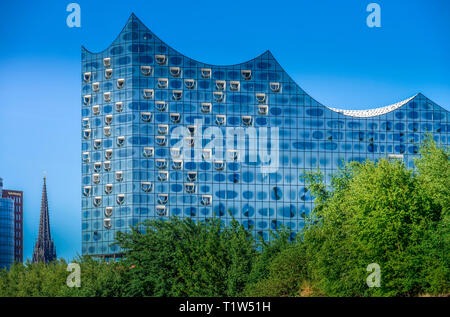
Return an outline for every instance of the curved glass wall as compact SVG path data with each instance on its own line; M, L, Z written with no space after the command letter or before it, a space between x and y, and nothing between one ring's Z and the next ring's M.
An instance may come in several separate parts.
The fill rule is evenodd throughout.
M270 230L285 225L296 231L303 229L305 219L313 208L313 199L302 178L305 172L319 168L329 177L343 162L391 158L402 159L408 167L414 168L413 161L425 132L430 131L440 143L449 144L450 125L448 112L420 93L394 105L369 111L345 111L326 107L305 93L288 75L268 51L245 63L227 66L210 65L193 60L174 50L159 39L132 14L122 31L109 48L96 54L82 48L81 98L82 188L82 254L105 255L120 253L118 246L111 246L116 232L128 230L129 226L149 218L188 217L198 220L218 216L227 225L233 217L254 233L268 239Z
M14 261L14 204L13 200L9 199L0 198L0 268L9 268Z

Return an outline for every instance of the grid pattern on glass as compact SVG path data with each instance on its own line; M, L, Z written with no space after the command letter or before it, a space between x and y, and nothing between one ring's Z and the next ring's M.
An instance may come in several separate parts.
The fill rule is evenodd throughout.
M121 33L109 48L97 54L82 49L81 135L82 149L82 253L93 255L112 255L121 253L117 246L111 246L116 232L129 230L129 226L149 218L190 217L198 221L217 215L228 225L233 216L255 234L269 240L268 230L284 225L298 231L303 228L305 219L313 208L312 198L301 176L307 171L319 168L329 177L343 162L397 158L403 159L407 167L414 167L413 159L426 131L432 131L439 142L449 144L450 125L448 112L421 94L416 95L393 107L370 116L325 107L304 92L289 76L268 51L245 63L229 66L210 65L193 60L170 48L132 15ZM218 128L225 136L229 128L238 135L223 144L227 155L222 159L212 160L215 150L209 151L203 148L210 140L197 139L197 135L205 136L211 127ZM260 159L251 163L248 147L253 141L258 147L278 148L278 167L272 171L264 170ZM199 161L188 160L182 155L187 147L191 150L200 149ZM182 127L187 132L183 140L172 138L173 130ZM267 137L263 133L265 128L271 131ZM255 128L256 134L248 133Z
M0 269L9 268L14 262L14 200L7 198L0 198ZM1 187L0 192L1 194Z

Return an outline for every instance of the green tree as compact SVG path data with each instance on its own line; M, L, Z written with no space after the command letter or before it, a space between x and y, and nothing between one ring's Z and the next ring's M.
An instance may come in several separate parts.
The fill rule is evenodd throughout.
M63 288L63 296L86 297L115 297L124 296L123 289L126 283L123 272L124 268L119 261L115 261L105 262L104 260L94 259L88 256L86 256L77 258L74 262L80 265L80 271L81 283L80 287L75 287L69 288L66 284ZM70 272L66 272L64 283L65 283Z
M252 262L255 254L254 243L250 233L239 224L233 220L229 226L224 226L219 219L211 219L205 222L194 222L191 218L181 219L174 218L169 221L153 220L145 222L135 227L128 233L120 233L117 237L118 244L123 248L127 249L126 257L122 262L126 268L125 273L128 283L126 287L126 294L132 296L238 296L246 285Z
M39 263L35 264L28 262L25 265L21 264L16 264L12 265L9 271L3 269L0 273L0 297L39 297L48 296L53 297L58 296L62 296L62 290L65 285L65 280L67 275L66 268L66 264L64 260L58 260L48 264Z
M309 187L316 197L316 206L304 235L304 240L310 277L324 293L332 296L415 295L425 291L448 291L448 221L445 216L448 205L448 190L449 186L448 171L448 150L439 147L429 138L424 141L421 159L417 160L417 173L407 169L402 162L382 160L378 162L351 163L338 172L332 179L331 186L327 189L319 173L313 173L308 176ZM382 275L380 288L368 288L366 284L366 266L371 263L379 263ZM438 174L442 179L437 180Z
M255 256L249 278L248 288L253 290L253 284L254 284L264 279L269 275L270 271L270 264L282 251L286 249L295 241L291 239L292 233L290 229L285 227L281 227L276 230L269 231L270 237L269 241L265 241L260 235L256 245L259 251ZM247 293L251 291L246 291Z
M377 162L347 163L333 176L329 185L324 183L322 173L318 171L306 174L306 182L315 199L315 208L306 221L305 230L294 238L289 228L282 228L270 233L270 241L253 240L252 230L247 230L234 219L227 225L220 219L197 221L190 219L149 220L132 228L127 232L118 234L117 243L126 251L122 260L109 262L85 257L76 258L81 270L81 287L69 288L66 283L69 274L66 262L61 259L48 264L15 264L8 270L0 270L0 296L256 296L305 296L316 295L339 296L407 296L448 294L450 290L450 182L449 149L439 146L429 134L421 146L420 157L415 160L416 170L410 170L400 161L381 160ZM375 262L381 266L381 287L370 288L366 285L367 265Z
M304 245L300 243L291 243L293 244L287 245L278 252L267 263L267 274L262 276L252 284L248 284L246 291L247 296L268 297L291 296L298 296L305 281L307 281L306 266L306 259Z
M421 264L421 276L424 282L424 292L434 294L441 294L449 292L450 286L450 193L450 149L447 147L438 146L434 140L431 134L428 134L421 146L420 152L421 156L414 161L417 168L418 190L417 196L429 199L424 199L428 205L426 209L428 213L426 216L430 221L426 222L426 226L421 232L423 235L420 240L420 244L414 250L416 254L422 255Z

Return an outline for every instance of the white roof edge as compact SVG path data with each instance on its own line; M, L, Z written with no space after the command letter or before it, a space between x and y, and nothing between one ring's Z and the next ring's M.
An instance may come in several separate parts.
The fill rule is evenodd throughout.
M415 98L418 94L416 94L416 95L391 105L386 106L372 109L364 110L347 110L328 107L327 108L333 111L344 114L345 115L353 117L372 117L382 115L390 112L395 110L399 108L410 101L411 100Z

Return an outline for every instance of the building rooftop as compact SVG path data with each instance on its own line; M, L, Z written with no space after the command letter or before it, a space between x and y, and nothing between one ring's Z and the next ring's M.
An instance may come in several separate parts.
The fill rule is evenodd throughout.
M364 118L380 116L398 109L421 94L419 93L408 98L396 103L386 106L363 110L348 110L325 106L315 100L314 103L325 108L346 116ZM114 50L114 46L121 44L120 39L123 35L127 35L128 29L134 29L138 26L142 28L148 34L148 38L153 38L165 45L172 51L184 56L186 56L175 50L160 39L152 32L138 19L134 13L132 13L127 22L120 33L109 47L100 52L91 52L82 45L82 53L88 55L96 55L107 54L109 49ZM284 69L276 60L270 51L268 50L260 55L249 61L234 65L214 65L203 63L187 57L186 58L191 61L200 64L204 67L210 67L214 66L222 68L226 68L240 65L244 67L253 61L258 59L263 60L272 60L280 69ZM301 93L308 94L291 78L289 78Z
M328 107L329 109L343 114L348 116L355 117L372 117L382 115L390 112L395 110L399 108L410 101L415 98L419 94L415 94L414 96L408 98L394 104L382 107L369 109L365 110L347 110Z

